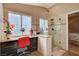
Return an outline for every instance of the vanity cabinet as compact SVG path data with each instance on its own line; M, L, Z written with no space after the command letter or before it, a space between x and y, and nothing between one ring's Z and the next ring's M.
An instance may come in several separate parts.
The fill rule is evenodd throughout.
M8 42L1 42L0 45L0 55L5 56L13 56L17 55L17 41L12 41Z
M40 35L38 41L38 52L39 52L44 56L51 56L52 50L52 39L51 41L52 37L50 36L44 35Z
M17 42L19 40L14 40L10 41L0 42L0 56L17 56L18 53L17 52L18 47ZM30 40L30 51L32 52L37 50L38 46L38 37L31 37Z

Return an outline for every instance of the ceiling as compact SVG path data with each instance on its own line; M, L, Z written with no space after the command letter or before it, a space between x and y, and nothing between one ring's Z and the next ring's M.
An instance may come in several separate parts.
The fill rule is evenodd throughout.
M54 5L56 4L54 3L23 3L21 4L29 5L38 6L46 8L49 8L53 6Z

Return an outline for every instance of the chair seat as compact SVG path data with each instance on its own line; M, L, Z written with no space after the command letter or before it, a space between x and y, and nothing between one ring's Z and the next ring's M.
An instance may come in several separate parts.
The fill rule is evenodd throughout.
M17 55L20 56L25 56L23 55L31 54L31 52L29 48L27 47L25 48L18 48L17 51Z
M19 48L17 51L17 53L27 50L29 48L25 47L27 48Z

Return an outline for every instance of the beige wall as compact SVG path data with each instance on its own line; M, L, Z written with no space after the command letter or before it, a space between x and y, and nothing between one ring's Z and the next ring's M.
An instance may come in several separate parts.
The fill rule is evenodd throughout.
M0 21L2 19L3 15L3 7L1 3L0 4Z
M3 5L4 9L4 10L13 11L26 14L29 15L35 16L46 17L47 13L48 15L48 10L45 8L35 6L25 5L17 3L7 3Z
M2 25L3 25L2 21L3 15L3 6L4 5L0 4L0 40L4 39L3 38L3 34L2 36L3 32L3 28Z
M79 4L57 4L48 10L50 11L49 14L49 22L50 20L50 19L54 19L54 23L57 24L61 22L61 25L56 25L61 27L59 28L58 29L56 32L55 34L54 32L54 36L53 34L51 31L51 29L50 31L51 27L54 27L52 26L49 26L49 34L52 34L52 37L53 35L55 39L54 38L55 43L54 41L55 45L60 46L64 49L68 50L68 29L67 24L68 26L67 18L66 17L67 13L77 10L79 10ZM61 18L61 21L58 20ZM50 25L50 21L49 24ZM58 32L57 33L57 31L58 31Z

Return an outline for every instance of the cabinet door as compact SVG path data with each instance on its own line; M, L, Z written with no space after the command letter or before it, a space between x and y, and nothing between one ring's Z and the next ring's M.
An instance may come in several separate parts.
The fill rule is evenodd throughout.
M34 38L32 38L30 39L31 43L31 51L36 51L37 49L38 42L38 38L36 37Z
M61 38L60 39L61 34L61 30L59 29L61 29L61 25L55 25L54 28L55 29L54 32L54 38L53 42L54 40L53 44L54 42L54 47L59 47L60 46L60 42Z
M2 56L6 56L17 55L17 49L16 45L17 47L17 42L15 41L11 42L7 42L1 43L1 54Z
M38 51L42 54L44 55L48 53L46 53L47 47L46 48L47 45L47 41L46 43L47 38L43 37L39 37L38 42Z
M47 56L51 56L52 49L52 45L51 47L52 44L51 41L52 43L51 38L52 37L46 37L40 36L38 40L38 50L42 55Z

